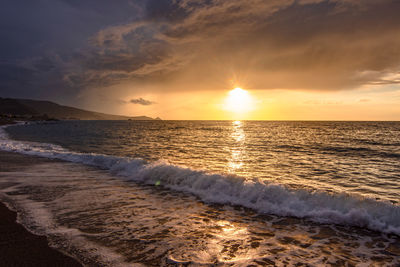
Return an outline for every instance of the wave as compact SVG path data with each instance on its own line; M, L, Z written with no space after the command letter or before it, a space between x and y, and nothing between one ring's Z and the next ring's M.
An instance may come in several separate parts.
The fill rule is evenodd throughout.
M378 151L374 149L370 148L362 147L353 147L327 146L321 146L317 148L316 148L324 153L333 154L340 154L344 156L351 156L360 157L360 155L366 156L369 157L374 157L395 158L400 158L400 154L398 153L393 152Z
M0 130L0 150L74 162L98 167L108 170L113 174L126 180L140 182L152 185L160 185L173 190L190 193L198 197L205 202L243 206L263 213L304 218L321 223L328 223L357 226L388 233L400 234L400 206L387 202L383 202L368 198L343 193L339 194L334 194L321 191L311 191L304 189L289 189L282 185L261 181L250 181L238 176L231 175L211 174L204 171L181 167L162 161L149 163L145 160L97 154L92 154L73 152L53 144L30 142L11 140L2 126Z

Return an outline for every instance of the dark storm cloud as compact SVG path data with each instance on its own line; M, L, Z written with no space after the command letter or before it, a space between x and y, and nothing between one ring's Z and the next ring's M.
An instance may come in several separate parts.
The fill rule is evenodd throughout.
M148 0L145 6L146 18L151 21L161 21L176 22L181 21L185 18L190 14L190 10L182 6L182 1L160 0ZM202 1L198 1L199 3Z
M113 24L127 23L140 18L142 5L139 1L119 1L117 5L105 0L87 1L63 0L41 0L37 1L21 0L17 1L4 0L0 9L0 33L1 37L0 48L0 94L4 96L19 97L47 98L51 95L55 95L62 99L74 100L82 88L72 87L63 77L73 71L83 69L73 56L79 51L88 47L87 40L99 31Z
M130 103L135 104L143 105L147 106L148 105L152 105L156 103L148 100L146 100L142 98L138 98L136 99L132 99L131 98Z
M127 86L127 88L151 88L155 90L192 90L210 88L226 88L228 80L251 88L260 89L276 88L330 90L353 88L366 84L393 84L399 82L395 75L400 70L400 1L314 0L230 0L188 0L106 1L51 0L33 1L13 1L7 0L0 12L0 31L5 41L0 42L0 84L2 93L10 95L19 92L31 96L55 91L73 97L90 87L103 94L108 86L122 84L145 84L149 86Z
M27 85L32 78L33 77L34 71L28 68L12 64L2 63L0 63L0 84L2 87L6 87L11 86L15 83L15 84L19 84L21 86Z

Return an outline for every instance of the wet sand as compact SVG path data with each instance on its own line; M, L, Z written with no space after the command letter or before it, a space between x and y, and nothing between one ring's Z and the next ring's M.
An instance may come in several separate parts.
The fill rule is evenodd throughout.
M0 203L0 266L82 266L78 261L48 246L48 239L44 236L35 235L27 231L23 226L16 222L17 214L9 209L2 203ZM5 172L15 170L22 162L27 165L36 163L44 160L39 158L22 156L17 154L0 151L0 171Z

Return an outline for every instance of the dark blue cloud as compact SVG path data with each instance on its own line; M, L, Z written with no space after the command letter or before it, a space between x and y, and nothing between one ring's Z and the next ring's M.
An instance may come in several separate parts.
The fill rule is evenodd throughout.
M146 19L153 21L161 21L176 22L181 21L185 18L191 13L189 9L181 7L183 1L177 0L179 1L163 0L148 0L145 7ZM200 2L202 1L197 1Z
M88 45L88 39L99 31L109 26L127 23L140 19L143 15L142 11L142 1L118 1L118 5L114 1L102 0L90 0L86 1L66 0L40 0L36 1L24 0L4 0L0 9L0 94L4 96L25 97L45 97L51 92L58 90L61 98L68 97L73 100L76 96L71 93L78 91L62 81L63 76L62 72L66 71L66 64L72 60L77 52ZM49 88L50 85L56 85L60 88ZM59 58L54 60L54 53Z

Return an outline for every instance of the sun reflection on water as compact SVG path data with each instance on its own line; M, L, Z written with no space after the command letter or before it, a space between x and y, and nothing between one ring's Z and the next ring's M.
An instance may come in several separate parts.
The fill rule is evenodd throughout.
M224 237L225 239L230 238L235 236L236 237L248 234L248 232L247 228L242 226L236 225L228 221L224 220L221 220L217 222L217 225L221 227L222 230L223 231L218 234L215 234L221 237Z
M244 148L245 137L245 133L243 129L243 122L239 121L233 121L232 124L232 129L231 138L233 139L233 143L231 147L230 148L230 152L231 156L228 165L228 170L230 173L234 173L243 166Z

